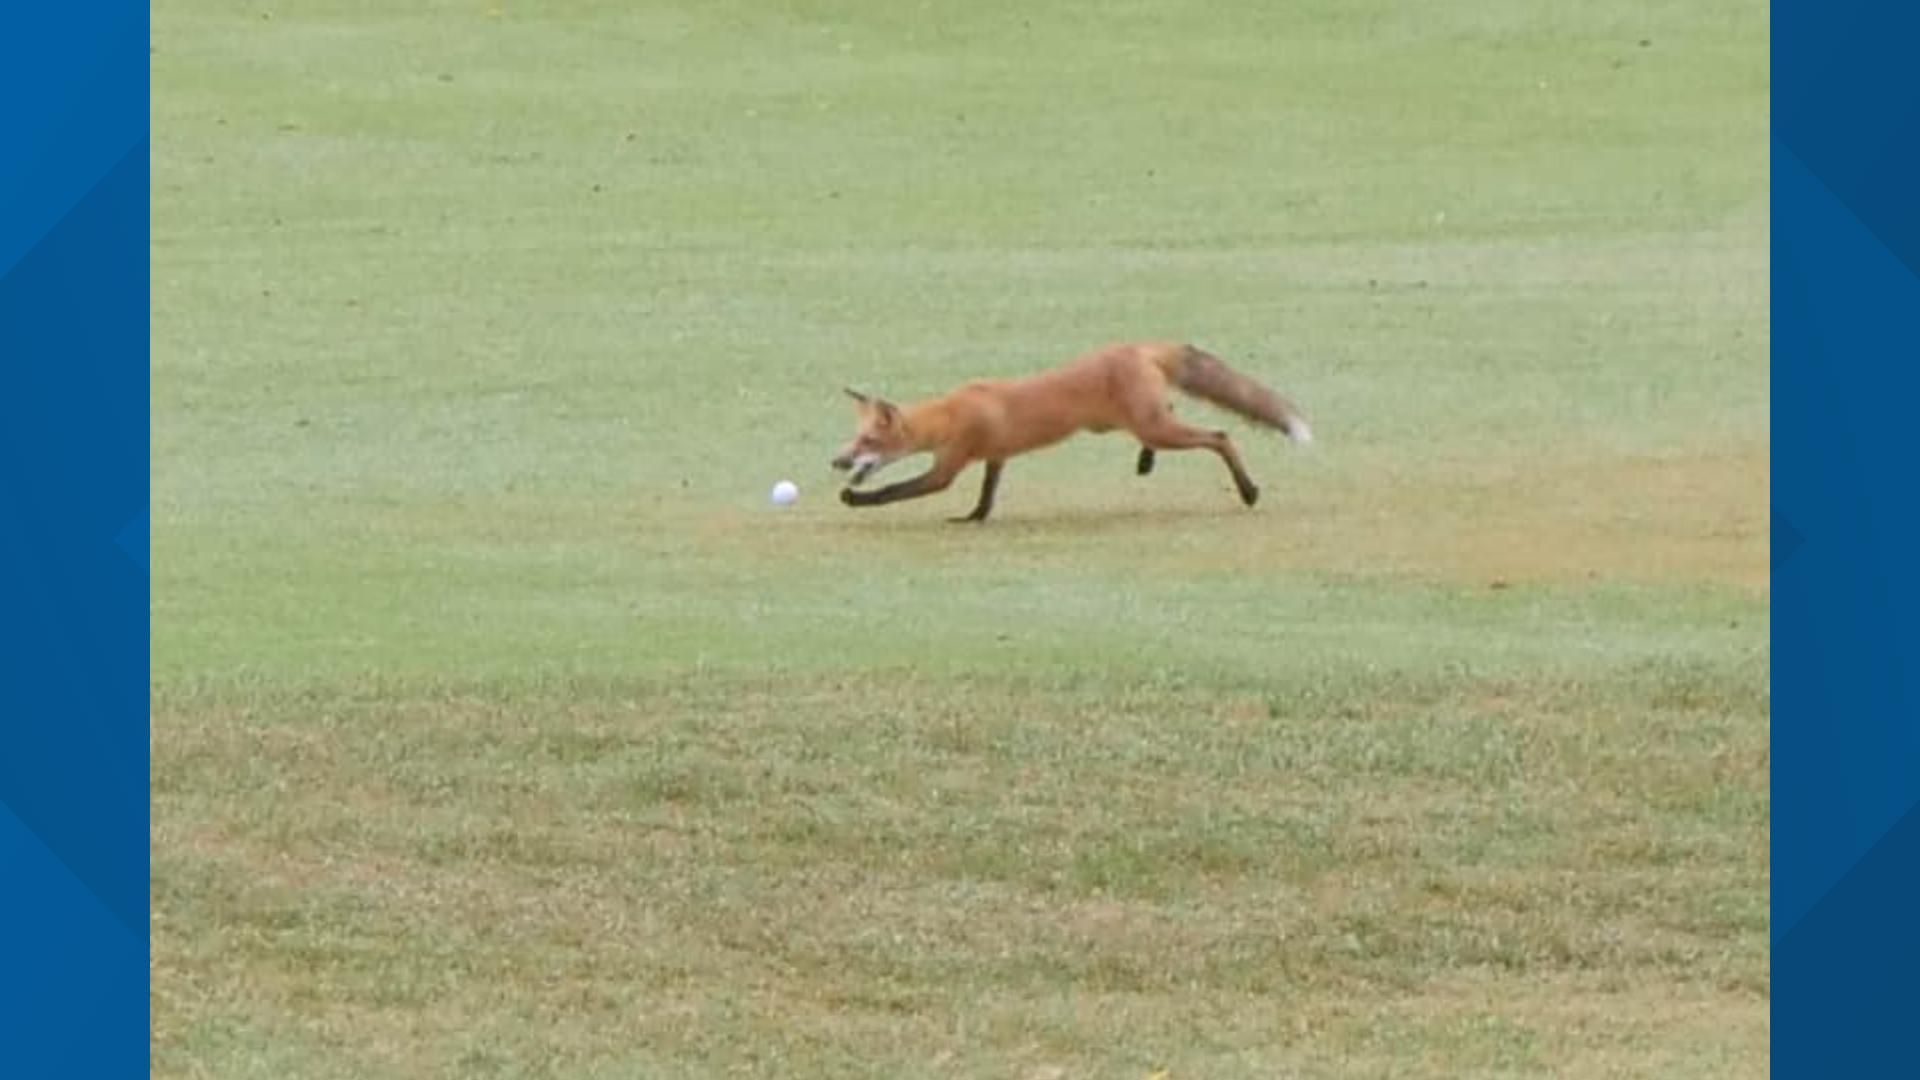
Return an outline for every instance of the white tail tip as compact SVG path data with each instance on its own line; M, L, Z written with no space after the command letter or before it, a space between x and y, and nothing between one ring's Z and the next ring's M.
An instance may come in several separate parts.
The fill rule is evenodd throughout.
M1302 419L1294 418L1288 428L1288 437L1297 444L1306 445L1313 443L1313 436L1310 426Z

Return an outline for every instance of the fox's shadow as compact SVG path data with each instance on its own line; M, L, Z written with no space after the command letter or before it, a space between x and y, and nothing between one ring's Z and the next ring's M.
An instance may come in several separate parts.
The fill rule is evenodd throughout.
M844 515L842 521L829 526L837 530L855 528L872 535L983 537L995 536L1096 535L1190 523L1229 521L1261 515L1261 509L1227 505L1215 511L1186 507L1141 505L1137 506L1081 507L1063 509L1001 510L984 522L955 521L946 516L909 515L857 510Z

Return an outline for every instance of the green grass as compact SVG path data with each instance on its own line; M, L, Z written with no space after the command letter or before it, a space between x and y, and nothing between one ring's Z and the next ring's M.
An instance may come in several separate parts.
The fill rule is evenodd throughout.
M153 16L153 1071L164 1077L1263 1077L1756 1076L1768 1063L1767 14L1763 3L1115 4L1077 13L1034 5L334 3L235 5L162 0ZM852 430L844 383L904 399L1060 362L1107 339L1193 339L1300 400L1322 441L1308 454L1234 427L1265 501L1245 512L1216 460L1170 454L1143 480L1124 438L1086 438L1010 465L992 524L949 527L976 483L925 501L858 514L837 505L825 461ZM764 502L783 476L804 490L788 512Z

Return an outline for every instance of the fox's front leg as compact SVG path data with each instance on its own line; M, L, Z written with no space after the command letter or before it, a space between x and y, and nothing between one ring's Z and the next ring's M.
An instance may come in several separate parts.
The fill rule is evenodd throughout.
M964 465L964 461L955 462L943 460L919 476L869 491L860 490L850 487L842 488L840 494L841 501L848 506L875 506L936 493L948 488Z
M980 495L974 509L968 514L962 517L949 519L952 523L976 523L985 522L993 507L1003 465L1001 460L987 461Z

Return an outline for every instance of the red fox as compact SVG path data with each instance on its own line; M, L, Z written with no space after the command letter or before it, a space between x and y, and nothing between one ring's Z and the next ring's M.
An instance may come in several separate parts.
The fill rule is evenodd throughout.
M942 397L904 407L848 389L859 411L856 437L831 461L832 467L850 473L840 501L850 506L875 506L943 491L974 460L986 465L977 505L957 522L983 522L991 512L1003 465L1008 458L1054 444L1080 431L1103 432L1124 428L1141 442L1136 473L1150 473L1157 450L1208 449L1224 460L1244 505L1253 506L1260 495L1226 432L1190 427L1174 419L1167 399L1170 386L1278 430L1300 444L1312 441L1308 423L1292 403L1195 346L1164 343L1111 344L1059 368L1026 378L971 382ZM858 489L867 478L896 459L923 451L935 455L931 469L919 476L872 490Z

